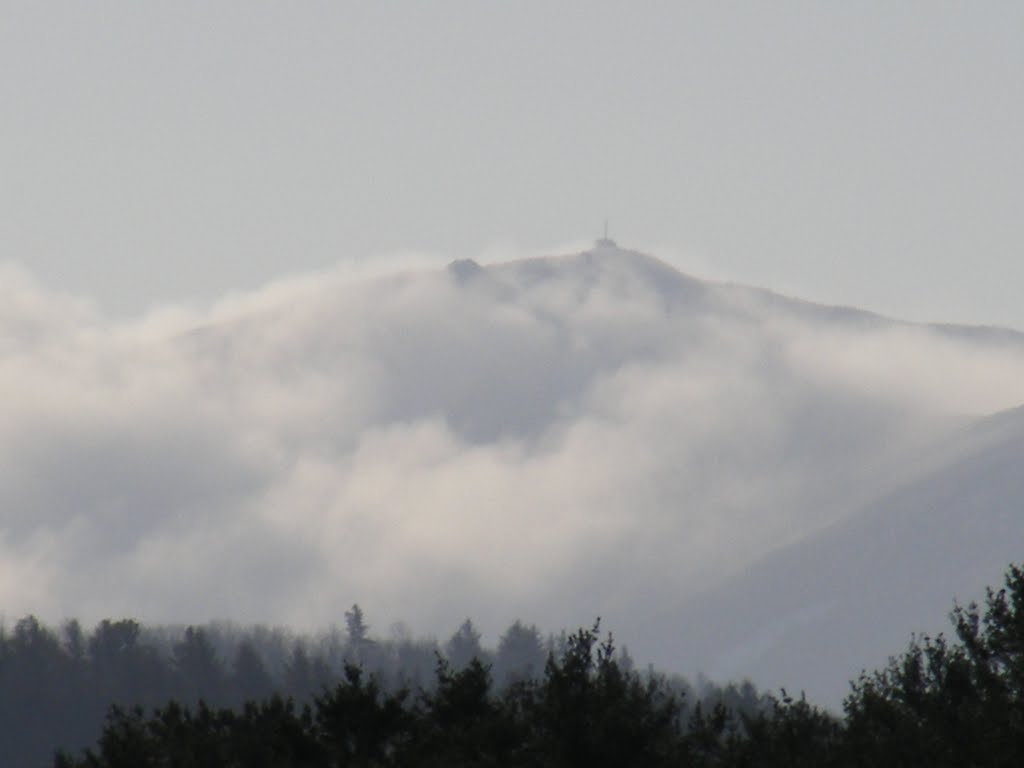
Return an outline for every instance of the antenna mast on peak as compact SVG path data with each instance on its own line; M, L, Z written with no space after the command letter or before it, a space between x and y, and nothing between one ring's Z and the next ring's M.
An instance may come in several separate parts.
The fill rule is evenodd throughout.
M601 248L616 248L618 247L614 240L610 239L608 236L608 221L606 217L604 221L604 230L603 237L597 240L594 246Z

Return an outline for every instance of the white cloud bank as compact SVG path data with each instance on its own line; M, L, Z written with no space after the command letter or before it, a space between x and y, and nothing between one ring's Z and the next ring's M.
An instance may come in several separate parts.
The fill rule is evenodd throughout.
M969 414L991 413L1024 400L1014 382L1024 381L1024 343L1008 337L974 338L858 318L733 287L700 284L646 257L607 249L564 259L511 262L486 269L397 271L386 277L353 276L346 269L275 283L202 312L170 308L128 324L108 325L82 301L48 292L12 266L0 272L0 608L9 618L32 611L48 618L130 615L150 620L197 621L213 617L325 626L357 600L379 624L402 618L421 630L445 633L470 614L493 633L517 615L554 627L605 617L620 634L658 629L628 625L657 604L669 605L841 516L900 476L899 463Z

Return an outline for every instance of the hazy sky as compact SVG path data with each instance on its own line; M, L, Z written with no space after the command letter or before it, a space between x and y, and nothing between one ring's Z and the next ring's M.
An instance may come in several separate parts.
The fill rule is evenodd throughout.
M413 250L437 259L550 250L594 237L606 216L618 241L666 256L683 269L918 319L1010 324L1024 329L1024 215L1024 45L1024 5L1017 3L889 3L335 2L19 3L0 3L0 260L20 263L51 288L94 298L103 310L122 316L166 300L202 302L288 274Z

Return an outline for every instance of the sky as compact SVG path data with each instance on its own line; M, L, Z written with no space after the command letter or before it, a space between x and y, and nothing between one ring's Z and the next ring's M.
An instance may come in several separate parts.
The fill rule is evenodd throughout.
M1024 78L1024 8L1018 3L877 3L369 2L22 3L0 2L0 262L15 264L49 288L91 303L109 318L136 317L156 305L201 307L288 276L327 270L340 263L368 267L408 256L435 262L570 250L598 235L606 218L618 242L660 255L686 271L919 320L996 324L1023 328L1024 230Z

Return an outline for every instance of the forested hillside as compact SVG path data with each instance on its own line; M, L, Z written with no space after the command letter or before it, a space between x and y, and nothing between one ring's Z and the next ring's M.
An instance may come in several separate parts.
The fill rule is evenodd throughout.
M9 765L54 765L58 768L134 768L138 766L515 766L1017 766L1024 751L1024 568L1010 566L1002 589L989 590L983 605L953 606L953 636L918 637L886 666L853 681L840 716L781 690L775 698L758 694L752 686L694 689L683 681L635 669L629 657L595 626L543 639L535 628L515 621L494 651L484 649L468 620L441 646L430 641L371 639L358 607L347 613L346 634L314 640L266 630L231 633L222 628L186 628L165 656L161 649L174 631L145 631L134 621L103 622L88 634L72 621L57 634L29 616L0 637L0 747ZM98 719L106 704L112 704L101 734ZM233 661L227 666L219 652L232 647ZM324 651L336 640L339 657Z
M456 675L476 661L486 668L495 693L542 676L549 658L562 658L573 641L567 633L543 635L537 627L517 620L507 627L494 648L485 647L473 623L468 619L445 641L413 637L407 628L395 627L386 639L372 633L358 605L345 614L345 625L316 635L297 635L286 629L215 624L183 627L146 627L133 619L104 620L89 631L73 620L54 630L30 615L0 630L0 745L1 765L31 766L48 764L56 747L76 751L97 741L109 706L148 713L174 700L176 706L244 709L246 702L266 701L274 695L302 706L351 677L352 668L388 695L432 689L446 678L437 678L439 668ZM766 700L750 685L718 687L702 680L696 688L680 677L662 679L665 689L690 701L703 700L748 712L766 705ZM634 667L629 655L623 648L610 659L625 673Z
M1010 567L1002 590L989 591L984 605L953 608L954 639L921 637L885 667L854 682L841 719L785 692L766 706L735 709L726 704L693 703L663 678L631 670L609 640L602 642L596 627L569 635L559 653L550 653L542 674L495 689L489 667L475 659L459 670L438 658L434 687L386 690L354 664L345 667L344 680L304 707L278 696L234 710L171 703L152 711L114 709L97 747L79 758L58 754L56 768L132 768L143 765L192 766L484 766L616 766L782 767L813 766L1019 766L1024 749L1024 569Z

